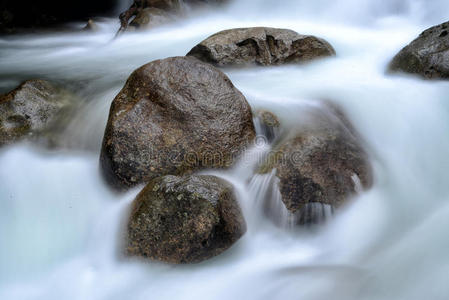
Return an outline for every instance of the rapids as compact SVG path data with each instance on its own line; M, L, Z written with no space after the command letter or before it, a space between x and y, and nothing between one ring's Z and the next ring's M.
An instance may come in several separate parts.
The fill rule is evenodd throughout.
M7 92L25 79L38 78L54 80L76 91L82 100L79 111L72 119L62 139L63 149L54 152L25 143L0 149L0 300L29 299L106 300L121 299L275 299L398 300L447 299L449 292L449 175L449 82L424 81L410 76L390 76L385 71L389 60L424 29L447 20L449 8L446 1L410 0L377 1L373 0L285 0L237 0L228 7L214 11L190 12L186 19L150 31L127 34L112 40L119 25L116 19L100 19L98 33L62 32L0 37L0 92ZM111 101L118 92L133 69L152 60L185 54L202 39L222 29L247 26L268 26L292 29L300 33L317 35L329 41L336 49L337 57L305 65L261 68L229 69L224 71L243 93L253 108L265 108L277 114L283 124L307 119L304 111L318 99L327 99L340 105L363 137L371 154L375 171L375 183L372 189L357 196L350 205L318 228L292 230L275 224L263 214L261 199L266 193L278 196L268 187L273 178L253 176L255 162L271 147L263 142L245 155L233 170L208 172L226 178L234 184L248 224L248 232L233 248L218 257L196 265L175 266L124 259L119 255L123 221L138 188L123 195L114 194L103 182L98 169L98 156ZM272 207L280 219L286 221L279 207ZM81 28L84 24L72 24L74 28Z

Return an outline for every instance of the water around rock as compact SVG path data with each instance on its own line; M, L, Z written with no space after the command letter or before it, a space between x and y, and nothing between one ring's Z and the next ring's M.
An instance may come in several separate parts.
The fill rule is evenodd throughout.
M280 133L281 129L281 125L279 121L277 116L271 112L266 110L261 109L256 111L254 121L256 129L256 132L266 139L267 142L270 143L276 139Z
M324 216L328 214L348 201L350 197L358 192L360 183L365 189L372 185L372 169L366 152L363 145L351 124L337 108L328 106L323 109L311 109L308 115L310 119L307 125L297 128L279 143L275 147L259 170L261 174L270 173L275 169L275 174L278 179L277 185L283 202L289 212L296 216L297 224L310 224L322 222Z

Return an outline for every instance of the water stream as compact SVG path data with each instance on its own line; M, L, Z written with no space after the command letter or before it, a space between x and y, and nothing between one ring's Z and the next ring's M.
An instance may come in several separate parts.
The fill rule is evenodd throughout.
M115 19L99 20L99 32L60 33L0 37L0 92L7 92L23 80L33 78L49 79L65 85L80 95L80 110L72 119L62 138L63 149L50 151L25 142L0 149L0 299L68 299L72 300L155 299L281 299L398 300L447 299L449 292L449 175L449 83L424 81L413 77L386 75L386 66L395 53L427 27L447 20L449 7L445 1L406 0L402 1L347 0L337 1L321 0L309 1L241 0L217 11L193 12L183 20L150 31L126 34L116 40L112 39L119 25ZM254 162L270 148L264 144L252 149L232 171L212 172L234 183L248 224L248 232L236 245L222 255L197 265L177 266L123 259L119 254L123 220L138 188L123 195L114 194L103 182L98 169L98 156L110 104L131 72L139 66L156 59L185 54L198 42L218 30L247 26L267 26L289 28L303 34L313 34L327 39L336 49L337 57L301 66L231 69L224 70L254 109L263 108L276 113L284 125L299 119L305 120L304 107L320 99L326 99L340 105L366 142L375 170L375 183L372 189L359 195L345 208L319 228L290 230L278 226L262 213L261 195L276 192L269 189L270 176L253 177ZM81 28L84 24L73 24L73 28Z

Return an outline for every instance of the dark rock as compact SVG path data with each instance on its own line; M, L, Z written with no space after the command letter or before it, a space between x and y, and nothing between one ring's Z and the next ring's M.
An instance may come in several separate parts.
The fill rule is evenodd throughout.
M178 177L169 175L152 180L139 194L135 199L128 225L128 234L127 253L130 255L143 257L175 264L184 263L196 263L218 255L233 245L246 232L246 224L231 185L225 181L214 176L190 176Z
M245 98L233 85L226 75L212 66L190 57L174 57L152 62L143 66L132 73L124 87L112 103L101 152L101 166L108 181L117 188L124 188L147 182L156 177L163 175L180 175L204 168L221 168L230 166L238 156L255 137L251 109Z
M335 55L335 51L329 43L322 39L313 36L305 35L301 35L291 30L262 27L255 27L253 28L244 28L232 29L219 32L209 37L193 48L187 55L195 57L205 62L220 66L232 66L249 64L268 65L277 65L287 63L296 63L309 61L313 59Z
M276 168L276 175L279 180L279 190L286 208L296 217L296 222L300 224L319 223L322 219L320 213L325 214L326 210L331 211L341 206L352 196L364 188L369 188L372 184L372 169L367 154L364 149L360 138L342 112L335 107L327 106L324 110L315 108L310 110L307 123L279 143L261 168L259 173L267 173Z
M174 20L174 15L170 14L163 10L158 8L145 8L139 12L129 25L128 30L137 29L147 29L165 24L170 22Z
M36 136L44 134L59 122L61 116L72 106L72 95L67 91L56 86L47 81L41 80L30 80L24 82L14 90L5 95L0 96L0 145L4 145L28 137L36 138Z
M449 79L449 22L446 22L430 28L421 33L420 36L405 47L394 57L389 66L389 70L392 72L399 72L399 71L418 75L428 79Z

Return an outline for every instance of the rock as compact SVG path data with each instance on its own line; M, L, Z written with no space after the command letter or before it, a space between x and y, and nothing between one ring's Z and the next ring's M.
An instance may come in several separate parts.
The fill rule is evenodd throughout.
M372 170L367 154L362 146L361 139L343 113L335 107L326 106L324 110L315 108L310 110L307 123L278 144L258 172L264 174L276 169L276 176L279 180L278 187L284 204L287 209L295 217L296 224L305 224L318 223L323 220L321 215L340 207L352 196L364 188L369 188L372 184Z
M274 141L278 136L280 132L280 123L276 115L269 111L261 109L256 111L255 118L255 122L256 132L261 135L265 137L267 142L270 143Z
M231 185L227 182L214 176L190 176L178 177L169 175L152 180L139 194L134 201L130 218L128 224L127 254L175 264L186 263L196 263L218 255L233 245L246 231L246 224Z
M300 63L323 57L326 57L335 55L335 51L329 43L322 39L313 36L305 35L301 35L291 30L262 27L255 27L253 28L244 28L232 29L219 32L207 38L192 49L187 55L195 57L205 62L220 66L231 66L251 64L265 65L277 65L287 63Z
M85 31L98 31L99 29L98 25L91 19L89 19L86 25L83 29Z
M0 97L0 145L4 145L28 137L36 138L36 136L42 135L51 129L52 126L56 126L62 115L70 109L72 105L71 99L72 95L67 91L58 87L47 81L41 80L29 80L24 82L18 87L7 94Z
M141 67L132 73L124 87L116 97L112 103L101 152L101 166L108 182L119 189L133 186L142 183L147 183L153 178L164 175L179 175L205 168L218 168L229 167L253 140L255 136L251 110L245 98L233 85L226 75L212 66L190 57L174 57L152 62Z
M145 8L139 12L129 25L128 29L147 29L165 24L170 22L174 20L174 16L168 13L161 9L155 8Z
M220 4L226 2L226 0L186 0L182 1L178 0L134 0L131 6L125 11L120 14L120 20L121 26L116 35L118 35L125 31L130 29L133 30L138 28L143 29L147 29L162 24L166 23L175 19L175 16L182 14L186 5L191 6L202 6L212 4ZM127 27L131 24L131 28ZM133 16L136 19L132 20Z
M430 28L421 33L420 36L405 47L394 57L389 66L389 70L392 72L399 72L399 71L418 75L424 78L431 79L449 79L449 22L446 22Z

